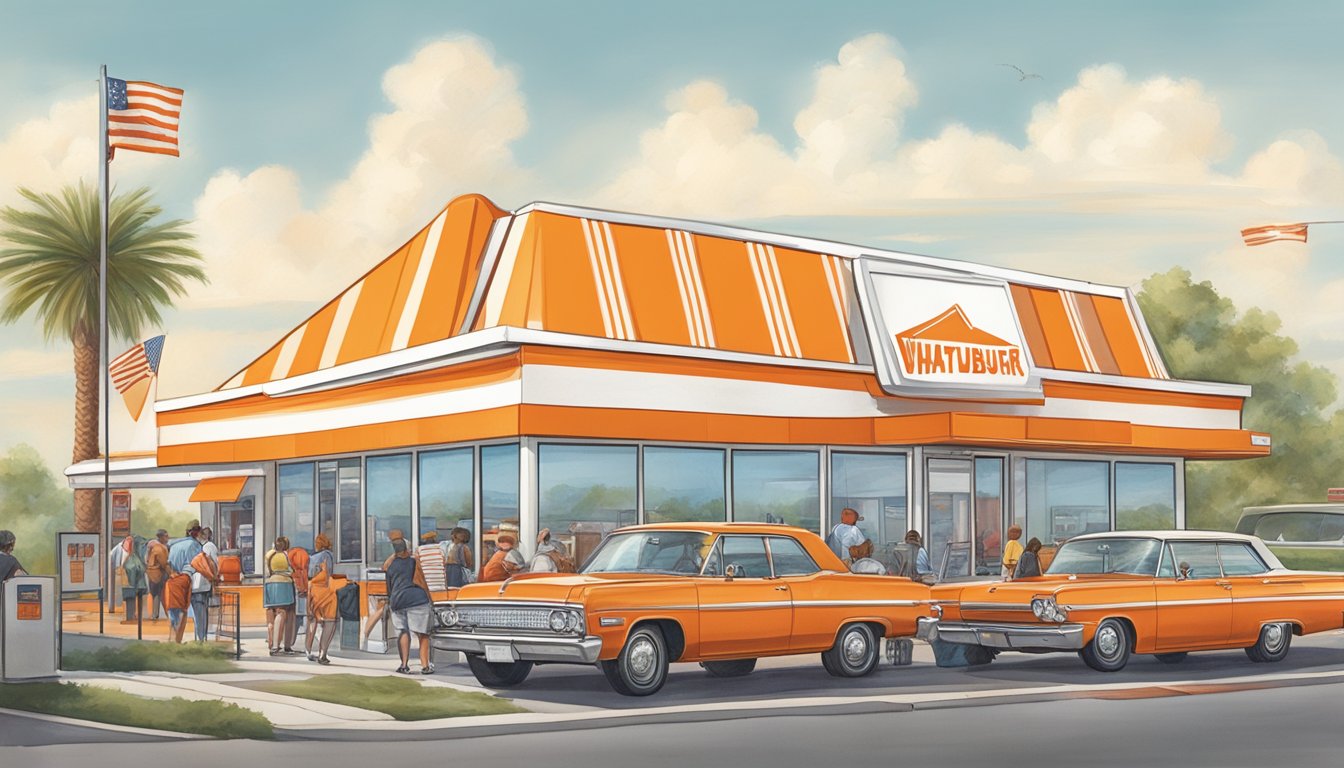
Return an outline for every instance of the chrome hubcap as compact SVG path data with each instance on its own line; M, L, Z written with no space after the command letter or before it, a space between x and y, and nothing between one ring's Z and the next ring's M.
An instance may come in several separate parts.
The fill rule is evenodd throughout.
M844 643L844 654L847 662L854 665L858 665L862 663L868 652L868 643L866 638L862 632L856 630L850 632L846 637Z
M1285 632L1283 626L1279 624L1274 624L1266 627L1264 644L1267 650L1272 652L1276 651L1281 647L1285 637Z
M652 677L657 654L656 649L651 641L642 637L634 641L627 655L628 666L632 676L641 682L645 682Z
M1099 629L1096 637L1097 649L1103 656L1110 657L1115 655L1119 649L1120 645L1120 639L1117 630L1111 626L1107 626Z

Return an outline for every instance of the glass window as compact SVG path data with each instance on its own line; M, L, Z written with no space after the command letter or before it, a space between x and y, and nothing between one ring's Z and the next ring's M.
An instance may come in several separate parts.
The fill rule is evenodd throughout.
M481 556L476 563L478 570L495 552L495 542L502 531L517 536L519 529L520 450L518 444L487 445L481 448L481 505L482 528L480 538Z
M676 522L723 522L726 518L725 481L725 451L717 449L645 447L643 473L645 521L649 523Z
M974 463L975 481L975 571L977 576L999 575L1002 567L1003 527L1003 458L976 458Z
M1175 564L1173 561L1172 556L1168 547L1163 547L1163 554L1157 575L1158 578L1175 579Z
M636 523L636 446L544 444L538 448L538 501L539 527L550 529L553 541L563 546L576 562L583 563L605 536L618 528ZM530 542L525 542L524 549L530 553Z
M1263 516L1255 527L1254 535L1268 542L1315 542L1323 540L1321 531L1324 514L1313 512L1285 512L1287 513L1270 514ZM1343 520L1344 516L1331 516Z
M1261 574L1269 570L1250 546L1243 543L1218 543L1218 549L1224 576L1239 576Z
M1173 561L1177 567L1177 574L1189 579L1210 579L1221 578L1222 574L1215 544L1210 542L1171 542L1169 545Z
M733 500L734 520L740 521L784 523L805 528L816 533L820 533L820 510L818 453L808 451L770 451L736 450L732 452L733 470Z
M366 459L367 482L366 493L366 535L369 542L366 564L371 567L380 567L392 553L392 547L387 535L390 530L397 529L409 538L416 535L411 526L411 455L405 454L388 456L371 456Z
M1167 530L1175 528L1176 518L1175 489L1175 468L1174 464L1154 463L1117 462L1115 466L1116 501L1116 530Z
M1027 459L1027 528L1023 538L1039 537L1047 547L1081 534L1109 530L1109 466L1107 462L1059 460Z
M360 459L318 462L318 530L326 534L334 542L340 562L359 562L362 556L360 509L361 494L360 481Z
M315 536L314 515L315 487L314 464L309 462L281 465L279 469L278 487L279 503L279 534L287 537L292 545L312 550ZM269 549L272 542L263 542L263 552Z
M820 570L810 556L798 542L791 538L779 536L768 537L768 542L775 576L801 576L814 574Z
M1161 550L1161 543L1154 539L1141 538L1133 539L1116 539L1107 538L1071 541L1061 546L1045 572L1052 574L1099 574L1120 573L1150 576L1155 575Z
M864 519L857 525L874 544L873 556L891 570L894 566L893 547L902 543L909 528L907 490L907 459L906 455L833 452L831 456L830 487L831 496L830 516L833 524L839 524L841 511L846 508L853 508Z
M699 573L712 538L710 534L694 531L644 531L633 533L619 533L608 537L584 566L583 573L612 572L651 572L695 575Z
M738 566L734 577L755 578L768 578L771 572L763 538L744 536L725 536L720 539L721 556L723 564Z
M964 459L930 458L927 461L927 509L928 527L926 541L929 562L941 579L971 576L972 523L971 508L973 473L972 461Z
M419 529L417 536L430 531L436 532L440 543L450 542L453 528L462 528L469 532L467 547L472 548L474 526L473 448L465 448L421 452L418 457L417 489L419 504ZM472 566L477 561L473 557ZM515 477L515 496L517 482Z

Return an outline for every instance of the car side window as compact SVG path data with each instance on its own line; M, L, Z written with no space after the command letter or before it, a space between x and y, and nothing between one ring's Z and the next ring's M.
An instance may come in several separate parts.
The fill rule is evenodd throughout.
M721 538L722 546L722 561L725 565L736 565L739 569L735 577L756 578L765 578L771 575L769 561L763 537L754 536L727 536Z
M1176 576L1188 579L1209 579L1220 578L1222 574L1217 553L1217 545L1212 542L1186 542L1174 541L1169 544L1176 567Z
M1157 574L1157 578L1171 579L1175 578L1175 562L1169 546L1163 548L1163 553L1160 565Z
M791 538L780 536L771 536L768 541L775 576L803 576L817 573L821 570L798 542Z
M1266 573L1269 569L1248 544L1239 543L1219 543L1218 549L1222 564L1223 571L1226 576L1240 576Z

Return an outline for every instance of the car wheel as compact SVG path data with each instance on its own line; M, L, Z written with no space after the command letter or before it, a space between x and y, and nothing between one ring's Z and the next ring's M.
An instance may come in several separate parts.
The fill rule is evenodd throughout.
M1247 656L1254 662L1277 662L1285 658L1290 648L1292 635L1292 625L1284 623L1276 623L1263 626L1257 643L1253 646L1245 649Z
M701 666L713 677L723 678L738 677L750 674L754 669L757 662L756 658L725 661L711 661L701 662Z
M613 689L625 696L646 696L657 692L666 681L669 663L665 641L661 629L652 623L637 627L631 632L624 647L616 660L602 662L603 671Z
M832 676L853 678L864 676L872 672L879 662L880 652L878 641L870 626L860 623L851 623L842 627L832 648L822 654L823 665Z
M1169 653L1154 654L1156 659L1165 664L1176 664L1184 661L1188 657L1188 652L1173 652Z
M1081 657L1087 665L1098 671L1113 672L1123 669L1128 662L1132 645L1128 631L1124 624L1119 619L1107 618L1099 624L1092 640L1081 650Z
M476 679L484 686L492 688L507 688L515 686L521 683L526 679L533 667L533 662L527 661L501 662L488 662L480 654L467 654L468 665Z

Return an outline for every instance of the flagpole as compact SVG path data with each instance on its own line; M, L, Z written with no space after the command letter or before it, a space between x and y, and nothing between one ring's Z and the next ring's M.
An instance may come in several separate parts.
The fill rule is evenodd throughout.
M110 382L108 370L109 350L108 299L109 160L108 155L108 94L106 64L100 67L99 193L100 215L100 258L99 281L100 349L99 362L100 368L104 471L101 510L102 543L107 565L106 569L107 601L109 610L115 603L112 593L113 571L111 566L110 499Z

